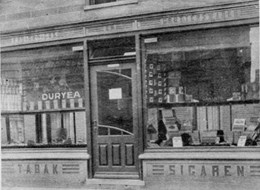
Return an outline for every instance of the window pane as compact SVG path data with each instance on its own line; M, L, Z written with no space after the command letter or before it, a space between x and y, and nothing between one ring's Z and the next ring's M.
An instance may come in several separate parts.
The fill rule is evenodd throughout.
M116 0L94 0L94 4L99 4L112 2L118 1Z
M225 143L229 133L232 133L232 128L234 123L234 119L245 119L247 126L251 125L252 118L256 118L260 117L257 105L252 103L259 102L259 56L257 52L259 49L258 40L259 28L240 27L228 28L186 32L160 35L157 36L157 43L149 43L145 44L146 48L145 67L145 74L147 113L147 130L149 146L172 146L172 137L181 137L184 145L200 145L202 144L219 145L220 142ZM240 109L245 110L244 106L248 107L247 111L240 113ZM215 141L214 135L220 137L220 141ZM240 115L236 117L238 111ZM255 121L253 124L257 125Z
M116 70L98 71L97 74L97 88L98 98L97 96L98 102L98 119L99 131L99 135L122 135L124 132L128 134L133 134L132 102L132 76L131 69L114 69Z
M108 39L90 42L90 44L91 50L89 51L90 55L89 54L90 59L110 57L118 57L135 55L135 41L133 37L129 37L125 38L109 39Z
M85 104L84 99L84 83L83 60L83 53L79 51L73 51L73 47L83 45L81 44L73 44L69 45L65 45L25 50L2 53L1 68L1 81L2 123L2 145L8 144L13 145L67 144L82 144L86 143L86 137L85 116L83 110Z

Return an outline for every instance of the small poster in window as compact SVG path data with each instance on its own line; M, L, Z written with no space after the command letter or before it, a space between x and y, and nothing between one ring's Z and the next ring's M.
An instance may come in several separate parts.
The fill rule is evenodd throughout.
M114 89L109 89L109 99L111 100L122 99L122 88L112 88Z

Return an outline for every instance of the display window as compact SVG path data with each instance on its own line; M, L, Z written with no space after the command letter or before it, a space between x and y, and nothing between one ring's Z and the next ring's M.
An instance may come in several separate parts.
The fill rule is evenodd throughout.
M260 145L260 140L259 136L260 129L259 120L260 116L259 61L259 41L258 37L259 33L258 27L249 27L238 27L211 29L205 30L160 34L147 37L143 40L145 48L144 65L146 118L147 135L148 147L171 147L194 146L238 146L241 137L246 137L246 141L242 146L251 145Z
M84 86L83 51L81 51L83 44L79 43L75 44L63 45L7 52L3 52L1 56L1 137L2 146L22 146L26 147L43 146L63 146L86 145L86 132Z

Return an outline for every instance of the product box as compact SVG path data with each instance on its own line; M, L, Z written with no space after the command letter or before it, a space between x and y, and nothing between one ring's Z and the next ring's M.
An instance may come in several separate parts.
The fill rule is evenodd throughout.
M223 141L224 137L224 134L222 130L208 130L210 131L205 131L201 132L201 143L204 144L215 144L220 142Z
M194 132L190 133L192 140L192 144L197 145L199 145L201 143L200 138L200 132L198 131L192 131Z
M234 131L232 132L233 134L233 144L237 144L239 139L242 134L242 131Z
M234 119L233 128L232 126L232 131L244 131L246 127L246 119Z
M224 138L226 142L226 143L231 144L235 143L234 142L234 136L232 131L225 131Z

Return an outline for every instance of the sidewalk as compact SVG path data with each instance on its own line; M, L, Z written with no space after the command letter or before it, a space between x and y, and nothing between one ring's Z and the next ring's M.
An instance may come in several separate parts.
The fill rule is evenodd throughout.
M86 183L86 184L80 186L74 187L63 186L63 187L37 187L2 187L2 190L84 190L82 189L87 190L143 190L145 189L145 185L144 181L138 180L115 179L114 179L89 179Z

